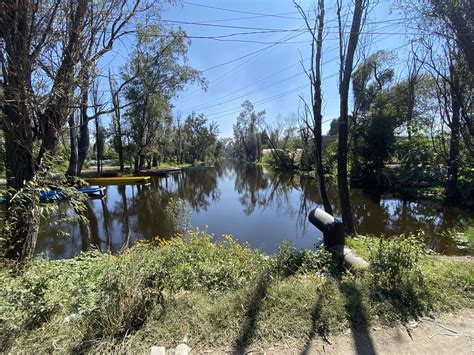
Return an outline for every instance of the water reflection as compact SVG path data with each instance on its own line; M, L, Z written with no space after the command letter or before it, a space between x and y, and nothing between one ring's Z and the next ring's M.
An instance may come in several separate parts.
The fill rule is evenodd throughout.
M320 232L306 222L310 210L321 205L315 179L290 173L281 173L268 171L259 166L224 164L215 168L187 170L164 178L153 178L150 186L133 185L121 186L107 186L105 199L89 201L87 210L88 224L56 225L54 218L42 221L37 250L53 258L69 258L81 251L93 248L114 253L119 252L141 239L147 239L159 235L166 238L173 234L173 223L164 211L170 198L180 198L187 202L192 212L191 223L194 227L206 228L217 236L230 233L240 240L269 253L274 252L281 241L289 239L299 247L311 248L321 237ZM454 247L441 235L446 229L465 225L470 217L468 212L426 201L420 202L404 201L393 196L371 197L356 189L352 189L351 196L357 229L360 234L390 235L424 230L432 248L449 254ZM340 213L336 187L330 186L328 193L336 216ZM70 213L66 203L60 206L64 213ZM68 237L58 235L59 231L70 233Z

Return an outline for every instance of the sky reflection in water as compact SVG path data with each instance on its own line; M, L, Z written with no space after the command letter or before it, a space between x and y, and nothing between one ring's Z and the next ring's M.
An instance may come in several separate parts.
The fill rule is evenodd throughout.
M216 235L231 234L241 242L248 242L253 248L259 248L267 253L275 252L283 240L291 240L298 248L313 248L321 239L321 233L307 221L307 215L311 209L318 207L320 202L315 179L287 173L270 172L259 166L225 164L215 168L184 171L165 178L154 178L150 186L131 185L107 187L107 197L102 200L90 200L88 210L89 226L79 225L54 225L54 218L42 221L36 253L42 253L52 258L69 258L84 250L95 248L105 251L117 252L141 239L148 239L155 236L170 237L173 233L173 223L164 211L170 198L182 198L190 206L192 227L198 227ZM351 197L357 230L360 234L381 234L390 235L424 230L432 248L448 254L453 252L453 245L441 235L446 229L465 225L469 218L469 212L444 206L428 201L404 201L391 195L378 198L371 198L358 189L352 189ZM336 187L330 187L329 198L334 205L335 215L340 214ZM59 230L70 233L67 237L58 235ZM69 207L64 202L62 209L66 213Z

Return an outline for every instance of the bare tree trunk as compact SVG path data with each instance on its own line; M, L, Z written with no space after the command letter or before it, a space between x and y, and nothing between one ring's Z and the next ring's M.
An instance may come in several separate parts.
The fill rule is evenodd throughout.
M10 124L6 124L3 128L5 136L5 153L6 157L5 162L7 182L7 187L16 191L22 188L26 182L31 180L35 173L34 158L32 154L33 150L33 139L30 126L27 119L28 115L26 109L19 112L9 105L8 106L9 99L5 96L4 114L9 117Z
M73 113L70 118L68 122L70 133L70 150L71 150L70 154L69 165L67 170L66 175L71 176L78 176L77 166L78 168L78 138L76 122L75 117L75 113Z
M318 187L325 211L331 214L333 213L327 192L325 181L322 159L322 98L321 81L321 60L323 39L324 21L325 9L324 0L318 0L317 17L313 26L309 21L308 17L299 4L295 3L301 15L305 21L306 25L312 36L311 49L311 69L307 74L311 83L311 97L312 101L311 106L312 110L313 122L312 128L305 117L306 126L311 127L315 148L316 168L316 173L318 181Z
M89 122L89 118L87 113L88 101L88 89L84 88L82 91L82 95L80 107L80 134L78 146L78 156L77 171L77 175L80 175L90 146L89 128L88 124Z
M33 255L36 244L39 222L39 196L33 193L25 198L17 199L8 202L7 209L5 215L6 221L3 227L2 235L6 241L4 245L4 257L22 262ZM25 183L32 180L35 174L34 167L34 158L32 155L32 145L31 127L29 127L26 112L24 116L12 107L7 104L10 100L6 100L4 106L4 113L15 123L4 127L6 160L7 187L16 191L21 190L25 185ZM12 118L17 114L17 119ZM24 144L18 144L19 141Z
M117 138L117 144L119 161L120 173L124 174L124 159L123 152L122 133L122 129L120 119L120 117L118 117L117 122L117 135L116 140Z
M96 138L96 152L97 170L98 176L101 176L101 156L102 158L101 146L102 142L101 141L101 134L100 129L99 116L95 118Z
M316 165L316 171L318 179L319 190L325 211L330 214L333 214L332 208L327 193L324 174L324 170L322 160L322 103L321 80L321 60L324 23L324 0L319 0L318 4L319 8L318 25L318 31L316 45L315 61L314 66L315 66L313 88L314 92L313 105L314 127L314 133Z
M123 145L122 136L121 113L119 93L118 90L114 90L114 83L112 77L109 71L109 83L110 91L112 99L112 103L114 111L114 115L112 119L114 129L116 145L119 161L120 173L124 174L124 166Z
M136 158L135 171L134 173L138 175L141 170L144 170L145 165L146 161L146 156L142 153L141 149Z
M452 114L451 121L449 125L451 130L449 154L447 170L447 178L445 190L445 197L447 201L454 201L459 197L458 178L460 143L460 113L461 107L457 92L459 89L459 78L454 65L450 65L450 75L452 79L450 85L450 90Z
M354 57L357 46L362 17L364 7L363 0L355 0L355 5L347 50L344 57L342 54L342 40L340 44L341 58L340 78L341 78L339 90L340 96L340 114L339 123L337 164L338 172L338 188L343 222L346 233L351 234L356 234L353 217L348 185L347 163L348 147L348 104L349 88L353 65ZM341 26L340 7L338 9L340 39L343 35L343 30Z

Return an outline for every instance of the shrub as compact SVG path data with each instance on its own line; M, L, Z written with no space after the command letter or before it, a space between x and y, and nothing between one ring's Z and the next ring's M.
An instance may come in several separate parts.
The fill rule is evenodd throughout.
M272 257L273 268L274 272L278 275L285 277L299 273L310 272L326 272L330 264L331 258L331 254L321 247L317 252L306 249L298 249L289 241L284 241L279 245L278 252Z
M372 253L369 271L369 283L373 295L377 298L387 298L401 307L411 307L417 310L419 298L423 298L422 292L424 292L424 280L419 263L425 249L424 243L418 238L414 236L400 236L400 237L389 239L380 239L378 247Z

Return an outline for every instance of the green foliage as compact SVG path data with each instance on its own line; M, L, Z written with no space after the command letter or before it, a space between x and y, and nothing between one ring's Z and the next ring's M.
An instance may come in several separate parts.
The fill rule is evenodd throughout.
M285 340L298 347L315 336L327 336L360 321L390 321L412 317L426 311L449 310L470 305L474 280L474 266L470 263L446 261L423 253L422 247L414 238L394 239L382 241L372 238L348 238L348 244L373 262L367 274L329 274L327 253L320 251L298 250L288 243L284 243L277 254L268 256L239 244L229 236L216 240L206 232L194 230L167 240L156 238L152 243L140 243L119 256L89 252L70 260L50 261L35 257L20 270L10 270L5 263L0 268L0 350L6 352L85 352L147 352L152 345L176 346L186 334L190 346L196 349L249 345L266 346Z
M337 174L337 161L338 141L336 140L331 143L328 146L325 150L323 154L323 163L324 171L325 175L329 175L336 176Z
M419 238L411 236L407 237L401 236L393 239L380 239L378 247L373 253L370 259L370 274L369 279L376 296L381 297L387 297L398 301L407 306L412 306L420 296L415 293L422 288L423 282L423 276L420 269L419 264L420 259L424 251L424 245Z
M452 241L453 243L461 253L471 254L470 255L474 254L474 224L470 223L472 224L463 230L459 230L455 229L449 230L443 233L443 238L447 239Z
M218 159L220 154L219 149L221 148L218 139L219 130L217 124L211 122L210 124L204 114L197 115L193 113L186 118L183 127L175 127L173 134L174 153L179 162L184 162L190 164L195 164L200 161L209 163L213 163Z
M292 152L281 149L276 150L271 153L266 154L262 157L261 164L268 165L276 169L281 170L287 170L292 171L298 168L295 157L296 152Z
M442 161L433 148L433 142L431 138L426 135L421 133L420 130L416 130L410 139L402 137L397 141L395 149L396 154L401 165L401 168L397 177L398 184L402 186L421 186L429 184L432 185L438 185L443 181Z
M330 127L328 131L327 135L332 136L336 136L338 135L339 125L339 118L333 118L330 123Z
M256 112L252 104L248 99L242 103L242 111L239 115L236 123L233 127L234 135L234 157L245 161L254 162L259 159L260 151L262 147L261 138L260 126L262 123L265 115L265 111Z
M386 162L393 152L395 140L395 130L404 115L404 103L406 100L405 94L398 84L389 89L380 90L375 93L368 107L368 111L359 117L357 125L353 130L352 135L353 140L352 149L352 165L351 176L360 180L365 184L370 184L375 183L385 185L382 174L382 170Z
M169 30L162 26L157 24L138 28L137 32L138 40L130 59L122 71L123 80L130 82L125 86L124 97L129 104L125 115L126 119L123 129L125 135L131 138L132 144L126 149L132 151L135 156L139 155L141 160L156 155L165 149L169 151L172 135L172 128L171 99L189 83L196 83L204 88L206 84L199 72L188 65L187 53L189 44L186 40L184 31L180 30L176 31ZM119 137L115 137L116 142Z
M284 277L303 272L315 272L317 271L322 272L327 271L330 265L331 259L330 253L326 251L321 247L317 252L306 249L297 249L290 241L284 241L279 245L278 252L272 257L274 271L275 271L277 275L281 275Z
M36 239L29 241L25 241L17 237L19 233L18 228L29 228L28 224L32 224L31 228L38 228L40 218L49 217L54 217L56 224L80 222L86 222L87 220L84 214L86 206L87 196L77 191L76 187L85 183L79 179L72 181L63 176L52 180L52 174L49 168L58 161L47 156L44 163L48 173L37 174L19 190L9 189L6 193L5 198L7 201L7 211L0 216L0 222L2 226L2 234L0 237L0 249L5 255L12 252L17 254L15 257L21 259L27 258L32 256ZM67 199L70 206L75 213L72 214L64 213L63 208L54 197L47 203L40 203L40 197L41 193L47 193L53 191L60 191L61 198ZM18 255L19 250L23 250L21 255ZM29 219L27 223L25 219L26 215Z

